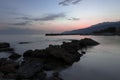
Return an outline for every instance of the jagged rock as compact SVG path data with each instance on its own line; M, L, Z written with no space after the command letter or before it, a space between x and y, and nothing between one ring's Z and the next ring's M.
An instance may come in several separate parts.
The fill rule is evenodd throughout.
M0 72L0 80L4 75L4 73Z
M43 63L44 67L43 66L44 70L52 70L63 67L63 68L67 67L71 65L75 62L79 61L81 56L86 53L85 52L85 50L83 53L82 49L88 47L86 46L91 46L99 44L100 43L98 43L95 41L91 39L87 38L80 40L73 40L70 42L63 42L63 44L61 45L48 45L50 46L45 49L39 50L38 49L34 50L29 50L27 51L23 54L24 60L27 58L31 60L33 58L37 58ZM81 54L77 51L80 49L81 50ZM33 60L34 62L34 59Z
M84 46L94 46L100 44L94 40L93 40L89 38L85 38L80 40L80 44Z
M9 59L16 60L22 56L16 53L14 53L8 57L11 58Z
M55 72L54 71L53 76L58 77L59 77L59 72Z
M36 73L36 74L33 78L33 79L40 80L45 80L46 76L46 73L44 71L40 71L42 72Z
M18 63L10 60L4 59L6 58L1 58L0 61L0 72L5 73L3 74L14 73L16 72L17 68L19 65Z
M68 53L70 52L65 50L65 49L58 45L52 46L54 45L50 45L47 49L46 47L46 51L48 51L50 55L51 55L56 58L61 59L62 62L62 59L65 63L69 63L72 64L74 62L79 60L78 57L80 58L80 54L78 52L74 52L74 54Z
M32 53L33 55L33 50L29 50L25 52L24 51L23 57L31 57Z
M41 50L35 49L37 50L32 51L34 50L29 50L24 53L23 56L23 57L27 57L40 58L46 58L50 55L47 54L47 51L43 49Z
M59 77L55 77L54 76L50 77L44 80L63 80L63 79Z
M91 46L98 45L99 43L91 39L87 38L84 39L78 40L73 40L70 42L63 42L63 44L59 45L48 45L50 46L45 49L38 50L40 49L32 50L30 50L26 51L23 55L23 60L24 60L20 66L17 62L12 61L15 60L16 60L21 56L13 52L13 53L9 58L13 60L9 60L6 58L1 58L0 61L0 78L2 77L8 79L27 79L44 80L63 80L63 79L59 77L59 73L57 72L53 73L52 77L46 78L46 72L45 74L44 70L53 70L57 69L61 70L61 68L66 68L70 66L75 62L79 61L81 56L86 53L85 52L85 51L81 49L88 47L86 46ZM2 49L10 49L10 45L5 43L6 45L6 46L0 43L0 50L3 51ZM81 54L77 51L80 50L81 50ZM20 43L23 44L25 43Z
M45 79L46 80L63 80L63 79L59 77L59 73L57 72L55 72L55 74L54 72L52 76Z
M3 78L6 79L16 79L17 78L17 74L15 73L11 73L4 75Z
M29 78L33 77L36 73L41 71L43 67L43 63L42 65L39 61L32 61L30 62L25 64L19 68L17 72L19 76L21 76L23 78Z
M64 43L60 46L63 48L67 51L71 53L73 53L79 50L79 44L75 41L71 41L73 42L62 42Z

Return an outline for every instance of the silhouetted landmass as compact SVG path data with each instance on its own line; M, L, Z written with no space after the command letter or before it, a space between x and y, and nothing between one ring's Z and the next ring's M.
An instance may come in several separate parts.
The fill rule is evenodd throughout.
M114 27L109 27L111 28L106 28L98 31L94 31L93 34L99 35L103 35L101 34L105 35L103 34L108 35L106 34L111 35L120 35L120 28Z
M99 35L120 35L120 21L118 22L105 22L94 25L87 28L75 30L70 31L66 31L60 34L64 35L62 34L67 35L71 35L69 34L74 35L98 35L99 32Z
M51 33L49 34L44 34L47 36L57 36L68 35L80 35L78 34L68 34L56 33Z

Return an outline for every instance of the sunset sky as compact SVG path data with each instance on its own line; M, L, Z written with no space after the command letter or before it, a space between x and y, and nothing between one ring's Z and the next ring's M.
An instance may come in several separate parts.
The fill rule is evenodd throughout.
M13 28L19 28L32 29L50 32L60 32L77 29L88 27L91 25L103 22L114 21L119 21L120 19L120 0L0 0L0 30L4 29Z

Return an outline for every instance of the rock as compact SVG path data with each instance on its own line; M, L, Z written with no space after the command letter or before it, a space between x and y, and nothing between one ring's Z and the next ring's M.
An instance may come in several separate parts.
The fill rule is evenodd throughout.
M52 76L47 78L46 80L63 80L63 79L59 77L59 73L58 72L54 72Z
M30 42L19 42L19 44L28 44L32 42Z
M68 52L71 53L73 53L79 50L79 44L76 44L72 42L62 42L64 43L60 46L63 48Z
M44 80L63 80L63 79L59 77L55 77L54 76L50 77Z
M4 75L3 78L6 79L16 79L17 78L17 74L15 73L11 73Z
M0 67L8 63L8 62L7 58L0 58Z
M85 54L86 52L85 51L81 51L81 54Z
M3 58L1 59L0 60L0 72L1 72L5 74L11 73L15 73L17 69L16 67L20 65L16 62L9 60L8 60L4 58Z
M22 56L16 53L14 53L8 57L11 58L9 59L16 60Z
M4 74L5 73L0 72L0 79L3 78Z
M33 51L31 50L27 50L29 51L24 52L23 57L31 57L31 56L33 53Z
M47 50L41 49L43 50L39 50L37 49L33 51L31 50L26 51L23 55L23 57L28 57L41 58L47 58L49 56L46 51Z
M46 51L50 53L48 54L56 58L61 58L66 54L68 54L67 50L66 52L64 48L60 48L62 47L58 45L50 45L47 49L46 47Z
M42 65L39 61L32 61L30 62L26 64L25 64L19 68L17 72L19 73L17 74L23 78L29 78L33 77L36 73L41 71L43 67L43 63Z
M0 52L11 52L15 50L12 48L10 48L10 44L8 43L0 43Z
M65 68L69 66L67 65L70 65L74 63L75 62L80 60L80 56L82 56L77 52L76 52L73 54L70 53L65 50L65 49L58 45L50 45L49 47L43 50L33 50L35 51L30 50L26 51L23 56L25 61L25 59L30 60L33 58L39 58L40 60L44 65L44 70L52 70L60 68Z
M36 74L33 78L34 79L41 80L45 80L46 76L46 73L44 71L40 71L40 72Z
M0 72L3 72L5 74L10 73L14 73L16 70L14 65L12 64L7 64L0 67Z
M53 75L55 77L59 77L59 72L54 72Z
M2 48L1 47L0 52L13 52L15 50L12 48Z
M87 46L94 46L100 44L94 40L93 40L89 38L85 38L80 40L80 45Z
M91 39L87 38L80 40L73 40L70 42L63 42L63 44L61 45L48 45L50 46L45 49L37 50L39 49L34 50L30 50L26 51L23 55L25 61L34 61L34 59L39 59L39 61L43 63L43 69L46 70L54 70L56 69L65 68L71 65L75 62L79 61L81 56L86 53L83 51L85 47L86 48L88 47L86 46L91 46L99 44L100 43L98 43L95 41ZM77 51L80 50L81 50L81 54Z
M67 51L63 48L60 46L55 45L57 46L51 46L53 45L49 46L49 47L45 49L49 52L49 54L58 59L61 59L62 62L62 59L65 63L72 64L74 62L79 60L78 57L80 58L80 54L78 52L74 52L74 54L69 53L69 51Z
M0 44L0 48L9 48L10 46L10 44L5 42L1 43Z

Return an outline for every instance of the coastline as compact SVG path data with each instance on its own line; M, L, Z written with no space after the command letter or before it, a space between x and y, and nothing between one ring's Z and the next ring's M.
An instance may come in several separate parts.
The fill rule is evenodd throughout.
M76 35L89 36L120 36L120 34L62 34L58 33L60 34L56 33L54 34L45 34L45 36L58 36L71 35Z

